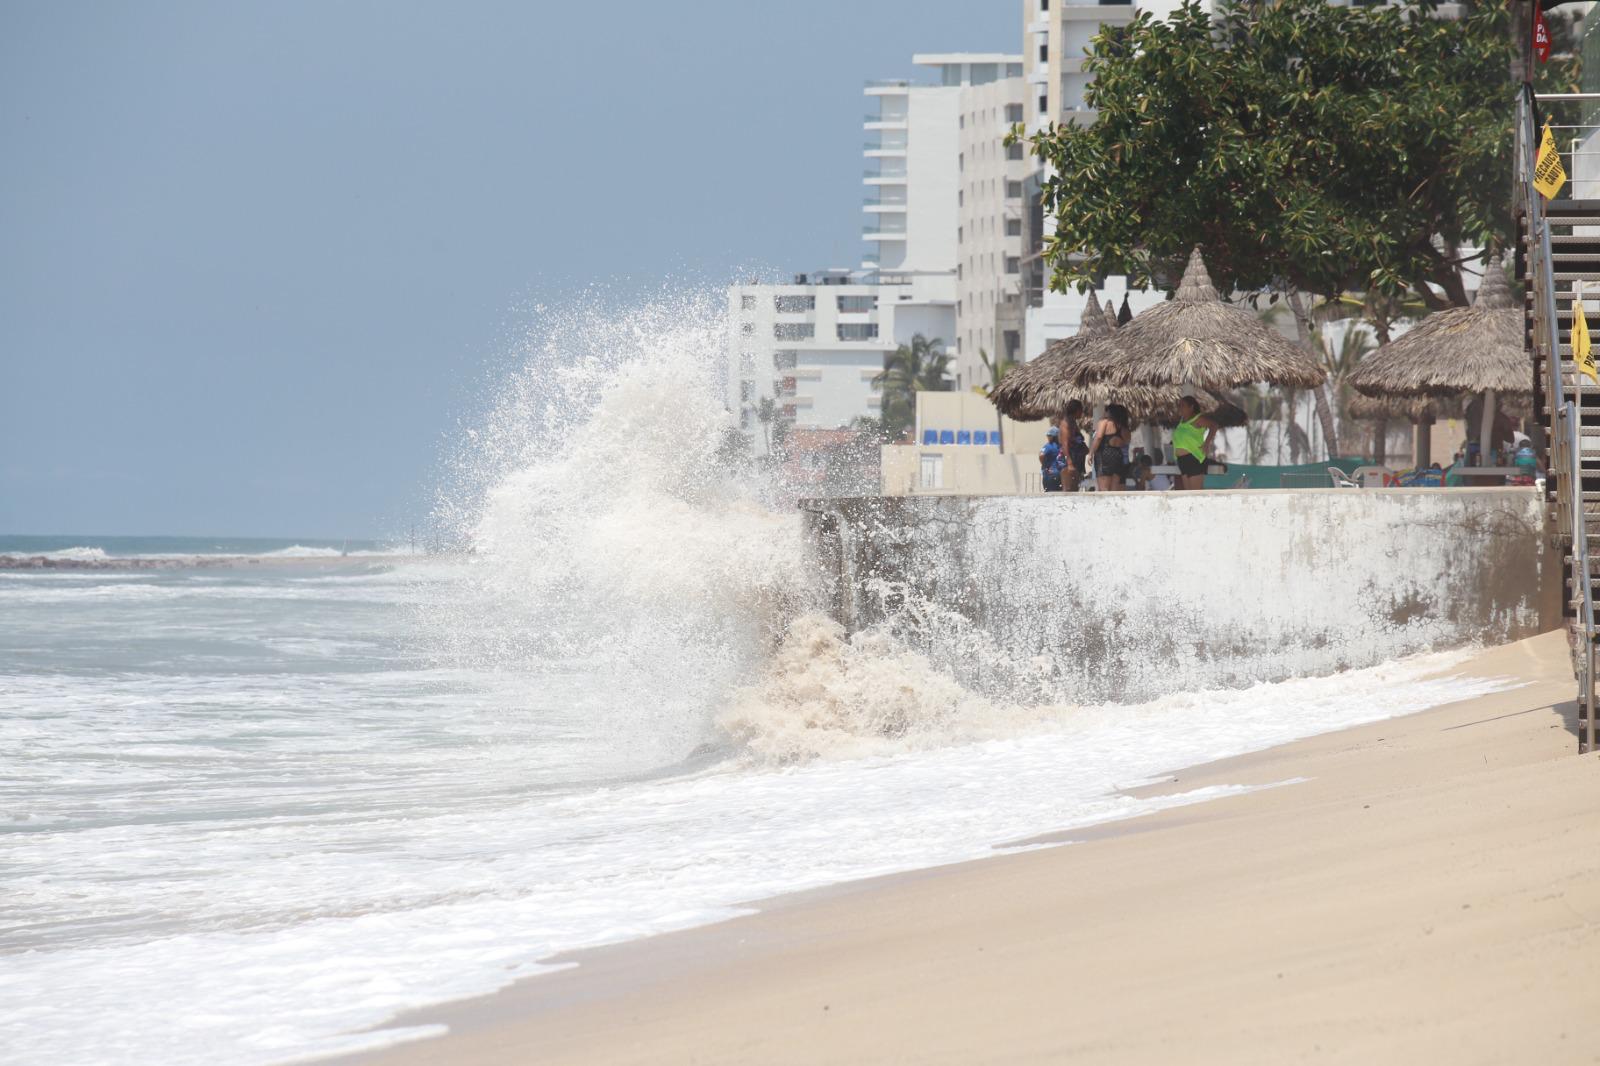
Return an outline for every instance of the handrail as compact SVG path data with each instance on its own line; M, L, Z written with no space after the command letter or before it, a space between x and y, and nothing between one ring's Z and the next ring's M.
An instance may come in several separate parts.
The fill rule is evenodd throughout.
M1577 663L1585 736L1579 736L1584 750L1596 751L1596 617L1584 506L1580 404L1576 367L1570 389L1563 378L1551 239L1543 198L1532 185L1539 136L1537 98L1525 84L1517 105L1517 199L1526 219L1528 280L1533 314L1532 345L1545 355L1547 396L1552 414L1549 447L1549 472L1556 477L1556 538L1569 540L1570 580L1577 631L1582 639ZM1583 99L1588 94L1552 94L1545 99Z

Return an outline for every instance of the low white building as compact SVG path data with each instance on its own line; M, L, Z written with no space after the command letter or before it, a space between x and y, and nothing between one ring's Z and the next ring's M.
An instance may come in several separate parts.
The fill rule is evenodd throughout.
M859 417L878 415L881 399L872 381L883 369L886 355L896 348L894 287L886 289L856 272L833 270L797 276L791 284L750 283L729 288L729 407L738 414L740 430L750 439L757 454L766 454L779 424L816 430L846 427ZM763 399L772 401L765 409L770 418L763 418Z

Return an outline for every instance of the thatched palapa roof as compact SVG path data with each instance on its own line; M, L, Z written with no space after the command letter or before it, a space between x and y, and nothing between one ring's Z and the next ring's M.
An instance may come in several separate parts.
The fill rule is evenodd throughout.
M1115 384L1228 389L1251 383L1269 383L1304 389L1322 384L1326 376L1310 355L1292 343L1248 309L1223 302L1211 282L1198 246L1192 253L1175 298L1144 311L1117 332L1119 358L1100 375Z
M1059 416L1073 399L1092 409L1113 402L1124 404L1136 421L1163 420L1174 414L1181 392L1175 388L1160 389L1142 385L1117 385L1101 380L1086 380L1087 373L1113 362L1118 353L1115 315L1108 300L1103 313L1092 291L1074 337L1053 342L1037 359L1010 370L988 397L1002 414L1022 422Z
M1435 419L1462 418L1463 404L1449 397L1405 396L1392 396L1376 397L1359 394L1351 398L1346 408L1348 416L1355 419L1373 421L1384 420L1416 422L1430 416Z
M1366 395L1414 395L1447 396L1466 392L1532 393L1533 381L1530 358L1523 346L1523 326L1498 255L1490 259L1472 307L1453 308L1428 315L1414 328L1365 357L1350 379L1352 386Z

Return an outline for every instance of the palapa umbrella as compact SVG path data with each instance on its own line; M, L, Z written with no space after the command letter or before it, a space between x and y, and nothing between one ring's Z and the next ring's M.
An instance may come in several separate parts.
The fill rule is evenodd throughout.
M1482 283L1470 307L1449 309L1429 315L1409 331L1367 356L1349 379L1358 391L1370 396L1421 396L1446 397L1481 391L1485 397L1479 429L1480 455L1488 457L1497 397L1502 394L1531 394L1533 386L1531 361L1523 346L1523 326L1498 255L1489 258Z
M1174 298L1143 311L1117 332L1119 357L1097 374L1114 383L1155 387L1174 386L1183 389L1230 389L1255 382L1310 389L1323 383L1327 375L1312 357L1244 307L1224 303L1212 285L1199 248L1195 247Z
M1074 399L1093 409L1115 401L1126 406L1133 417L1142 421L1167 419L1175 413L1181 393L1174 388L1154 388L1142 385L1115 385L1102 380L1094 380L1088 372L1113 362L1117 355L1115 315L1108 300L1103 313L1091 292L1075 336L1052 342L1040 357L1009 372L988 397L1002 414L1022 422L1059 416Z

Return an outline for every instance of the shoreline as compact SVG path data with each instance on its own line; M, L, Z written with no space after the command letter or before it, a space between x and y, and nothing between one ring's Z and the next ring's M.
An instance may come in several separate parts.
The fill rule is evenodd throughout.
M1591 1061L1574 1023L1589 1005L1582 989L1600 980L1600 862L1600 828L1589 815L1600 795L1600 764L1574 754L1572 683L1563 634L1557 632L1483 652L1451 674L1518 677L1520 687L1192 768L1128 794L1158 797L1226 784L1257 789L1113 822L998 844L992 857L779 896L725 922L545 959L566 969L520 980L497 993L406 1013L383 1027L449 1033L322 1061L387 1066L446 1061L471 1064L657 1062L1026 1062L1089 1056L1096 1062L1276 1062L1315 1053L1368 1061ZM1507 868L1495 863L1501 852L1527 853ZM1377 1027L1354 1020L1375 1012L1390 1019ZM1531 925L1539 950L1525 950Z
M194 569L237 569L262 565L270 567L304 565L323 567L354 563L371 563L383 565L395 565L448 556L414 554L358 553L337 555L241 555L237 554L109 557L99 558L60 558L47 555L0 554L0 571L33 572L68 571L72 572L167 571Z

